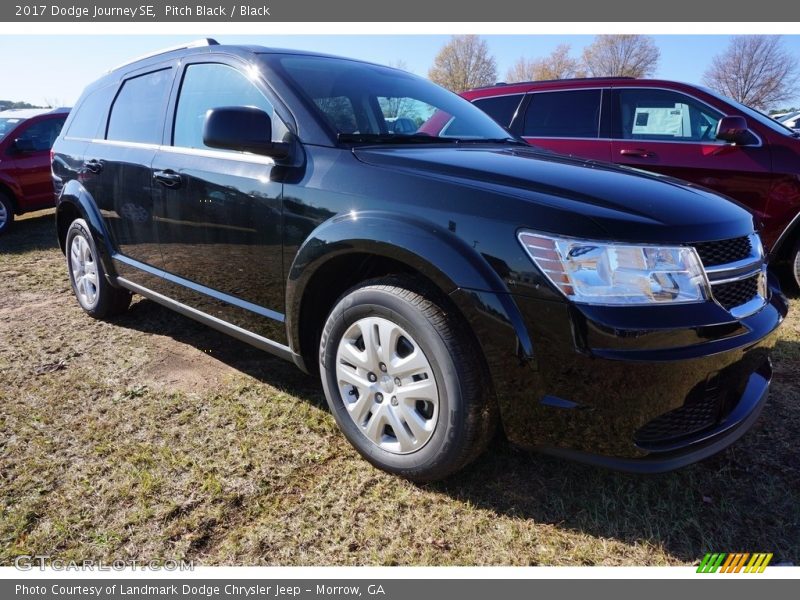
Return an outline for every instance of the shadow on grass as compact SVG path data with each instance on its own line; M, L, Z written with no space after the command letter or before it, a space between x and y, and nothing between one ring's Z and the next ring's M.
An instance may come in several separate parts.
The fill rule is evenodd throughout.
M53 210L39 212L18 219L12 224L11 229L0 237L0 254L22 254L37 250L58 249L58 244L54 212Z
M445 482L423 486L428 492L445 494L463 502L504 515L579 532L601 539L616 539L631 544L658 546L680 561L695 561L708 551L775 552L775 561L800 562L800 452L796 440L800 425L800 395L795 384L799 371L794 367L787 373L778 369L768 404L755 428L730 449L699 464L672 473L650 476L624 474L581 465L525 451L499 440L474 464ZM327 407L318 380L299 371L296 367L144 299L134 305L129 313L116 320L119 325L162 335L196 347L232 367L319 407ZM775 353L779 360L792 362L800 356L800 344L796 341L781 341Z

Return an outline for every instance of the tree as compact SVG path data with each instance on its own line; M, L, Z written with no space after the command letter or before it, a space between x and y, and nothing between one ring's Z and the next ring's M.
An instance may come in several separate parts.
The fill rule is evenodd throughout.
M618 35L597 35L593 43L584 49L583 56L584 68L589 75L597 77L645 77L652 76L655 72L661 55L652 37L639 35L620 34Z
M713 57L711 65L704 75L704 82L711 88L744 104L762 110L783 101L793 98L798 88L798 62L785 48L780 36L742 36L733 37L725 51Z
M570 56L570 45L560 43L550 55L544 58L531 60L521 57L507 72L507 82L547 80L556 79L565 79L583 76L578 60Z
M470 89L494 84L497 79L496 61L489 51L488 44L477 35L458 35L452 37L450 41L439 51L428 74L430 80L457 93Z

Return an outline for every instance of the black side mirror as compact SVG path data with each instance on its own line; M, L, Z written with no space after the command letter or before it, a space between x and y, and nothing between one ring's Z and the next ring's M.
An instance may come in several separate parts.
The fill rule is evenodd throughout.
M746 119L741 116L723 116L718 123L716 135L716 139L730 143L741 145L746 145L752 142L754 135L749 131Z
M22 154L27 153L32 153L37 151L36 144L35 146L34 140L27 138L17 138L13 143L13 150L18 153Z
M272 124L271 117L264 111L254 107L237 106L215 108L208 112L205 119L203 134L203 141L206 146L214 148L249 152L275 158L286 158L290 153L290 144L272 141Z

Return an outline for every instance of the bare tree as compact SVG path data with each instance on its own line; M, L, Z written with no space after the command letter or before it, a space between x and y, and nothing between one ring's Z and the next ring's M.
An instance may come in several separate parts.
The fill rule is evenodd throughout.
M570 45L560 43L550 55L544 58L529 60L522 57L507 71L507 82L565 79L583 76L580 67L580 61L570 56Z
M495 84L497 77L496 62L489 52L488 44L477 35L459 35L453 37L438 53L430 70L428 76L432 81L454 92L461 92L472 88Z
M597 77L646 77L651 76L655 73L660 56L660 52L652 37L640 35L622 34L615 35L598 35L592 43L584 49L583 56L584 68L589 75Z
M780 102L793 98L798 89L798 61L785 48L780 36L743 36L732 37L726 51L713 57L711 65L704 75L704 82L711 88L744 104L763 110Z

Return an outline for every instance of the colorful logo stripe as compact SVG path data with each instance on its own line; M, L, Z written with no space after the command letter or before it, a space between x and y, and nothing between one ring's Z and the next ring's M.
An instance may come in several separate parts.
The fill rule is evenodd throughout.
M773 553L707 553L704 557L697 569L697 573L715 573L718 571L721 573L763 573L773 557Z

